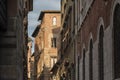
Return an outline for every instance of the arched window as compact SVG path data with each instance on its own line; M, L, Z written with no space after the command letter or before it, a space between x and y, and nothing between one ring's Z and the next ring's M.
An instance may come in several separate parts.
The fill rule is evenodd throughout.
M91 38L90 42L89 51L89 76L90 80L93 80L93 43Z
M56 17L53 17L53 25L56 25L57 24L57 20Z
M104 35L103 26L100 27L99 37L98 50L98 64L99 76L99 80L104 80L104 53L103 40Z
M85 80L85 49L83 49L83 67L82 65L83 71L83 80Z
M114 41L114 52L113 50L114 54L113 52L114 56L114 59L113 57L114 61L114 75L115 79L116 79L120 78L120 4L117 4L115 8L114 14L113 25L114 26L113 29L114 30L113 33L114 39L113 37Z

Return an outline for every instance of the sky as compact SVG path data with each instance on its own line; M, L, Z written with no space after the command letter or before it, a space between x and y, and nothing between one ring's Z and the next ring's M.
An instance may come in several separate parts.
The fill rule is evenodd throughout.
M28 36L32 38L33 40L33 45L32 52L34 52L34 38L31 37L33 36L31 36L34 30L38 24L40 24L38 20L38 18L40 14L41 11L44 10L60 10L60 0L33 0L33 11L29 12L28 17Z

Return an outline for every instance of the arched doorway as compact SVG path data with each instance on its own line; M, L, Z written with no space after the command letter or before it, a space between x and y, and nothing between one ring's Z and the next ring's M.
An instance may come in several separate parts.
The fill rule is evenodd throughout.
M115 79L120 78L120 4L117 4L114 11L113 20L113 27L114 25L113 30L113 37L114 49L113 54L114 52L114 77Z

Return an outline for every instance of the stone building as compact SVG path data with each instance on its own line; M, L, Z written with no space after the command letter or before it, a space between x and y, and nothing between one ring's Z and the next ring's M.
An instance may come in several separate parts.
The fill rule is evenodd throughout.
M9 0L0 0L0 36L1 34L0 40L1 38L0 47L0 80L27 80L27 62L27 30L27 16L28 12L32 10L33 1L31 0L12 0L12 2Z
M75 30L76 30L74 26L75 24L75 19L74 14L75 16L75 9L74 11L75 5L75 1L71 0L61 0L61 27L62 25L61 34L61 47L60 51L61 51L60 53L61 55L59 60L57 64L58 65L59 63L59 66L57 70L58 72L56 73L60 75L58 75L59 77L60 78L56 80L64 80L62 79L71 80L75 80L75 68L76 64L75 61L76 57L75 59L76 55L75 57L76 53L75 55L76 51L76 45L75 47L76 41Z
M119 30L120 22L120 1L118 0L88 0L90 1L84 0L61 0L61 14L62 12L61 18L62 22L61 39L61 56L60 61L59 59L60 64L55 63L57 67L54 67L52 71L56 72L56 74L60 73L61 78L57 80L63 80L63 78L67 80L115 80L119 80L120 78L120 72L119 65L120 67L119 60L120 60L119 56L120 44L119 45L120 39L120 28ZM73 69L75 73L71 73ZM71 66L72 64L72 68L70 68Z
M76 31L77 35L77 40L80 44L81 45L77 45L77 53L76 53L78 58L77 58L76 62L78 66L77 67L77 76L76 80L119 80L120 78L120 68L119 70L120 62L119 64L120 57L119 59L120 53L119 55L120 49L120 43L119 45L120 37L120 28L119 30L120 22L120 0L88 0L90 1L84 0L76 0L75 3L75 21L77 29Z
M32 45L33 41L29 36L28 39L28 48L27 61L27 72L28 80L35 80L35 79L34 75L35 77L34 73L35 75L34 70L35 72L34 63L34 53L32 53Z
M41 22L41 24L37 26L35 30L32 35L34 38L35 36L35 50L34 54L35 60L35 66L36 70L35 68L36 78L37 76L36 80L50 80L50 71L54 65L57 61L58 50L60 49L60 36L61 20L61 15L60 11L52 10L44 10L46 11L42 11L40 15L38 20L42 21Z

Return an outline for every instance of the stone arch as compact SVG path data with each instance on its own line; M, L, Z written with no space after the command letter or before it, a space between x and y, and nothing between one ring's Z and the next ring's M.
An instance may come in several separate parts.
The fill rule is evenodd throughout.
M114 20L113 22L114 18L115 13L114 15L116 7L119 3L120 5L120 0L115 0L113 3L111 10L110 21L110 26L112 34L111 36L112 40L112 49L111 47L112 51L112 57L113 55L112 60L112 69L113 75L113 79L118 77L114 75L116 74L114 73L116 73L115 70L115 66L114 62L115 64L114 57L114 29L115 25L114 27Z
M93 44L93 36L91 31L90 34L88 46L88 53L90 50L90 48L91 40Z
M98 79L100 80L104 80L104 21L102 17L100 17L98 21L98 25L97 36L98 50Z
M110 25L111 28L113 28L113 20L115 8L117 4L120 4L120 0L116 0L114 1L112 6L113 6L111 10L110 21L111 24Z
M99 42L99 36L101 25L103 28L103 32L105 27L104 26L104 21L102 17L100 17L98 21L98 25L97 34L97 39Z

